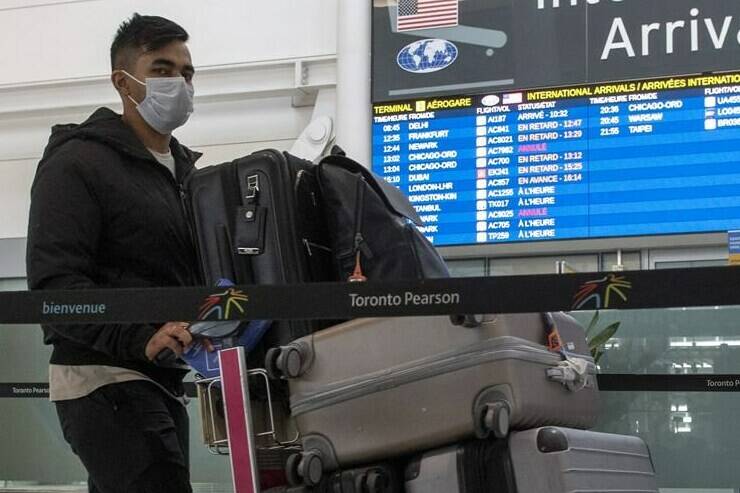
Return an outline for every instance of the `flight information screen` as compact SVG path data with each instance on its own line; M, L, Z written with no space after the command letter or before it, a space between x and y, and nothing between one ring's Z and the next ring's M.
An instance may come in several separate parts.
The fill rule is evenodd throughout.
M373 171L404 191L424 221L423 232L437 246L720 231L740 228L740 72L522 91L387 102L373 106Z

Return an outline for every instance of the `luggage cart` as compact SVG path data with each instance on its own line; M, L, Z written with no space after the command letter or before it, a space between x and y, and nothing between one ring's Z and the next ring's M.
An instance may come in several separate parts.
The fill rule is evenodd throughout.
M236 347L220 351L219 356L221 376L196 380L203 428L203 435L206 446L212 454L228 456L230 461L234 493L256 493L260 492L258 463L279 460L284 456L300 451L298 432L287 440L282 440L276 421L269 376L265 369L247 369L244 347ZM260 431L253 421L253 408L250 402L250 387L249 382L255 378L264 379L267 401L265 420L268 425L265 430Z

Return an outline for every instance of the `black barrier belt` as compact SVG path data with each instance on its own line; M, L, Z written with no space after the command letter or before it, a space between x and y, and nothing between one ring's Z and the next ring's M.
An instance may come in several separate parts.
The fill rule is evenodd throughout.
M640 375L636 374L598 374L598 383L600 391L670 392L740 392L740 375L736 374L715 375L703 374L669 374L665 375L651 374Z
M379 283L319 283L271 286L240 286L232 288L167 288L5 292L0 294L0 324L65 323L118 323L210 319L338 319L358 317L441 315L460 313L511 313L605 309L634 309L694 306L740 305L740 269L724 267L711 268L583 274L461 278Z
M21 383L0 383L0 398L49 398L49 386L48 382L23 382Z
M600 391L607 392L627 391L632 392L740 392L740 374L712 375L705 374L701 375L673 374L660 375L656 374L598 374L597 378ZM49 384L45 382L36 382L34 383L0 383L0 398L49 398ZM190 397L196 397L196 384L192 382L184 382L186 395Z
M49 382L23 382L21 383L0 383L0 398L49 398ZM196 386L194 382L184 382L183 385L187 396L194 397L197 395Z

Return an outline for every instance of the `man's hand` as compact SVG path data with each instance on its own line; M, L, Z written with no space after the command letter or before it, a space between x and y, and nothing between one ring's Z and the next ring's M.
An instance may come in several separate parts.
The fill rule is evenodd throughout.
M205 348L207 352L211 352L215 351L215 347L213 345L211 340L207 338L201 338L203 339L199 339Z
M168 322L160 328L148 342L145 349L145 355L150 361L154 361L155 357L162 351L167 348L171 350L179 357L189 348L193 340L193 338L188 329L190 324L183 322Z

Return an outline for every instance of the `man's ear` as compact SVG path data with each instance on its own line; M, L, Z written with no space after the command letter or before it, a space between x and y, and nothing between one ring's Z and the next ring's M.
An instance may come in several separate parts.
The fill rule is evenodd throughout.
M128 85L129 84L128 77L120 70L114 70L111 74L111 81L114 87L119 94L123 97L130 96L130 91Z

